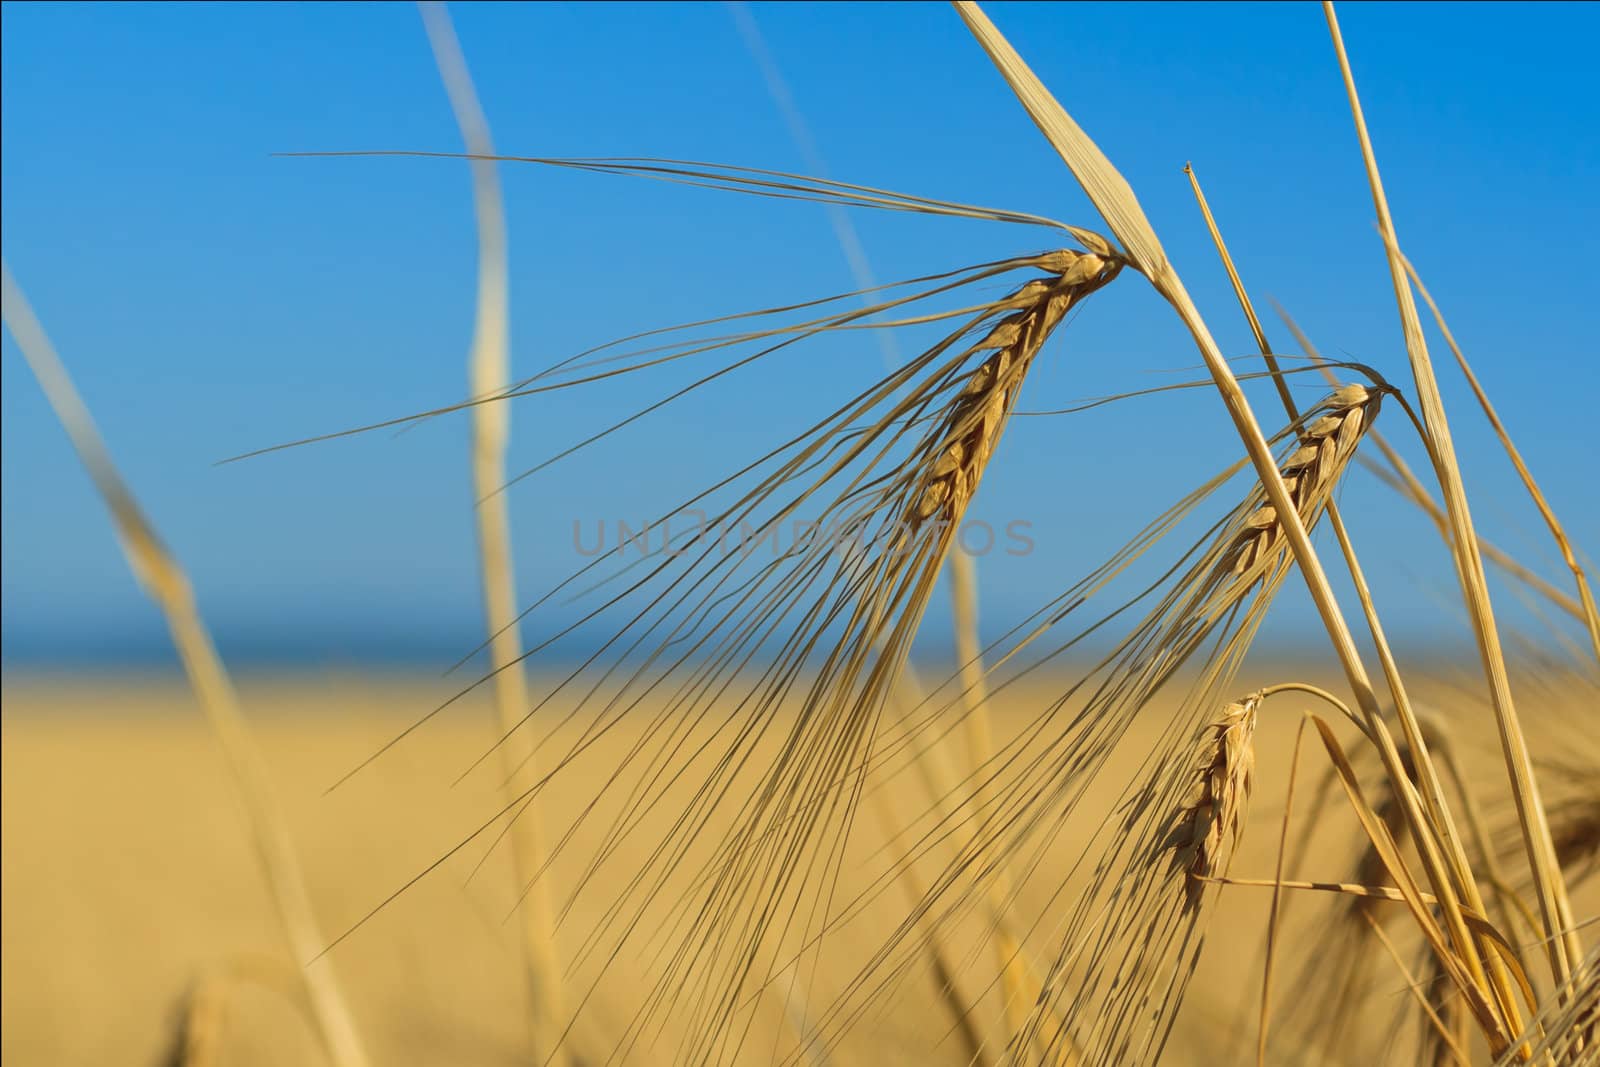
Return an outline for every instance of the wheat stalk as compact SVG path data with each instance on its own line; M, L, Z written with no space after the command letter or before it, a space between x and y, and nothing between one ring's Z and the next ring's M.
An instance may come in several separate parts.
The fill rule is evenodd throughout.
M1561 1067L1592 1067L1595 1062L1595 1040L1600 1037L1600 950L1591 950L1587 958L1581 961L1572 978L1557 988L1540 1006L1538 1016L1515 1043L1495 1060L1495 1067L1509 1067L1528 1059Z
M507 501L497 491L505 482L504 458L509 434L509 410L505 404L484 404L472 407L472 470L486 626L493 678L493 696L500 732L514 731L530 704L523 668ZM537 809L530 801L520 807L508 833L520 902L521 947L527 974L534 1061L546 1067L560 1067L564 1063L561 976L548 889L541 875L545 860ZM493 396L506 389L509 365L508 292L504 211L494 162L473 161L472 170L479 245L478 309L469 362L470 396ZM423 2L419 6L439 70L467 149L486 156L494 152L490 132L445 4ZM520 795L538 779L530 757L520 758L507 746L502 746L509 794Z

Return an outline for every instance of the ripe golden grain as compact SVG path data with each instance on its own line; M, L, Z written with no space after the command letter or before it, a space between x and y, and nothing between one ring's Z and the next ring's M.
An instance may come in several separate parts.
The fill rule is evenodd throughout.
M1301 445L1280 467L1285 485L1303 520L1308 525L1353 457L1357 445L1378 414L1382 393L1357 383L1339 387L1312 414L1300 434ZM1272 505L1264 504L1249 515L1227 559L1229 568L1234 574L1248 574L1259 562L1288 550L1281 521Z
M1200 749L1196 779L1182 802L1179 817L1169 842L1172 869L1187 872L1186 907L1197 908L1208 880L1222 875L1241 834L1254 776L1253 737L1261 695L1257 693L1227 705L1208 726Z
M1054 277L1027 281L997 307L1019 309L999 321L975 348L997 350L973 372L943 420L942 452L927 471L911 515L913 529L932 517L945 522L957 522L972 496L997 443L1021 385L1045 341L1076 303L1111 280L1120 268L1118 262L1094 253L1063 249L1039 258L1038 266Z

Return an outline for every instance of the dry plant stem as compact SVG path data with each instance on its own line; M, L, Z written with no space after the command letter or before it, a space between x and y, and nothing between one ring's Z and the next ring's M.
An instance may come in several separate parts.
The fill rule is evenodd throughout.
M1369 899L1399 903L1405 903L1407 899L1406 893L1397 887L1356 883L1311 881L1220 876L1215 876L1205 879L1218 884L1257 888L1313 891L1353 896ZM1437 898L1428 892L1418 891L1417 900L1432 907L1438 903Z
M233 686L199 615L187 577L156 534L117 471L79 394L6 265L0 262L4 320L110 511L131 570L162 610L189 680L215 733L247 817L254 846L278 914L280 930L296 964L316 960L298 968L324 1046L336 1067L364 1067L368 1062L329 960L317 958L326 944L318 929L300 865L265 771L252 742Z
M1444 408L1401 257L1393 223L1333 6L1325 1L1324 11L1343 77L1382 234L1424 423L1428 431L1428 449L1450 518L1457 569L1493 703L1499 735L1544 923L1551 969L1558 983L1567 983L1582 951L1522 727L1516 710L1478 546Z
M1446 931L1440 925L1434 911L1450 912L1439 907L1442 902L1421 890L1386 822L1366 799L1351 762L1331 728L1319 717L1312 718L1347 798L1378 860L1395 883L1394 891L1405 903L1412 919L1425 940L1441 972L1449 975L1458 993L1465 998L1494 1055L1508 1047L1513 1038L1484 992L1482 975L1467 973L1462 955L1451 948ZM1535 998L1518 965L1519 987L1531 1003ZM1481 930L1486 928L1481 916L1473 913L1470 917ZM1396 796L1407 797L1406 789L1396 788ZM1392 892L1385 888L1382 895Z
M509 431L509 404L490 402L472 408L471 460L485 612L493 679L493 695L501 736L514 731L530 704L524 675L506 497L496 491L505 481L504 457ZM557 1066L566 1058L559 1045L563 1028L560 968L555 948L553 916L546 882L538 876L545 862L536 806L531 801L519 810L509 834L518 892L524 894L519 906L522 945L528 974L534 1061ZM472 170L479 250L476 322L469 362L469 396L490 396L504 389L509 378L508 298L505 225L495 162L473 161ZM419 8L467 150L476 155L494 154L490 135L445 5L423 2ZM524 796L537 779L534 763L508 745L500 745L510 797Z
M1397 256L1430 309L1441 332L1508 456L1511 460L1558 546L1565 564L1573 574L1596 661L1600 663L1600 617L1586 573L1580 564L1565 531L1543 494L1455 339L1438 307L1409 260L1396 251Z
M1197 344L1284 532L1320 616L1381 753L1388 774L1397 782L1407 779L1399 754L1387 731L1369 677L1326 576L1264 436L1233 373L1165 254L1126 181L1060 106L976 4L960 0L958 11L1038 126L1061 155L1121 243L1126 257L1173 306ZM1436 853L1424 849L1423 856L1429 880L1440 900L1451 902L1442 910L1451 939L1463 956L1475 981L1485 979L1474 941L1455 899L1450 877ZM1426 821L1415 797L1401 790L1409 821L1420 828Z
M1484 867L1484 876L1494 891L1501 924L1508 936L1514 934L1516 917L1523 917L1532 935L1537 936L1538 928L1537 922L1511 888L1492 843L1482 811L1456 758L1455 747L1443 730L1442 723L1435 721L1425 724L1433 739L1432 746L1461 801L1466 822L1472 833L1479 860Z
M1415 838L1427 849L1436 848L1435 833L1442 840L1443 850L1466 905L1481 914L1485 908L1438 774L1426 746L1421 728L1391 648L1387 641L1357 555L1337 503L1330 498L1325 509L1357 591L1358 597L1418 775L1431 825L1411 827ZM1292 421L1300 416L1295 404L1192 166L1185 169L1210 233L1263 358L1275 382L1287 415ZM1514 1032L1522 1026L1512 983L1492 945L1481 946L1501 1009Z
M1249 298L1191 164L1186 164L1184 169L1212 238L1217 248L1233 289L1276 388L1287 415L1293 420L1298 418L1299 413L1278 362L1265 335L1264 330ZM1330 383L1336 387L1339 383L1330 376ZM1331 511L1336 505L1330 500L1328 507Z
M1578 970L1575 980L1562 986L1540 1007L1540 1016L1520 1038L1534 1046L1534 1052L1541 1062L1559 1064L1563 1067L1592 1067L1596 1059L1592 1052L1596 1031L1600 1026L1600 952L1591 952ZM1496 1067L1512 1063L1519 1046L1509 1050L1495 1061Z
M1283 888L1321 888L1315 883L1286 883L1283 879L1283 842L1280 838L1280 848L1274 880L1268 883L1274 890L1269 916L1267 953L1263 973L1262 998L1258 1045L1258 1065L1265 1062L1269 991L1273 955L1272 950L1280 893ZM1507 1017L1517 1026L1521 1026L1521 1017L1509 976L1493 945L1485 943L1483 953L1491 969L1496 997ZM1304 682L1290 682L1269 686L1260 691L1263 698L1286 692L1302 692L1316 697L1338 710L1366 733L1366 726L1342 701L1322 688ZM1292 804L1299 748L1304 727L1312 718L1308 713L1301 722L1290 763L1290 779L1283 825L1285 836ZM1482 829L1468 799L1470 819L1482 838ZM1469 905L1476 914L1484 914L1480 901ZM1398 784L1410 794L1413 788L1407 779ZM1444 756L1454 773L1453 758L1447 750ZM1339 884L1339 891L1354 891L1357 887ZM1245 880L1221 879L1231 884L1246 884ZM1403 899L1397 892L1392 899ZM1357 584L1362 582L1357 570Z
M1436 766L1427 747L1422 730L1378 618L1370 590L1356 556L1346 528L1339 513L1330 506L1328 518L1349 564L1350 572L1395 703L1422 791L1455 874L1465 905L1480 915L1487 912L1459 831L1449 808ZM1481 937L1482 953L1497 1001L1511 1032L1519 1032L1523 1024L1512 981L1498 952ZM1425 828L1413 827L1414 837L1425 850L1435 846ZM1407 777L1396 781L1402 794L1411 795L1411 784Z

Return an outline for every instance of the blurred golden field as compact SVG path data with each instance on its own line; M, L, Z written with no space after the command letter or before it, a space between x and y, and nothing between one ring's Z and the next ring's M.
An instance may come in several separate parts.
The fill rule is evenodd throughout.
M218 1061L227 1065L321 1063L227 775L208 728L181 679L9 678L3 700L3 1055L8 1064L156 1064L169 1053L197 982L215 992ZM436 678L332 676L245 680L243 698L303 859L319 916L329 937L343 931L498 808L499 771L489 764L454 788L452 782L495 738L487 699L455 705L331 794L325 788L452 690ZM515 895L503 845L469 882L478 849L468 849L398 898L332 954L375 1063L505 1065L528 1062L523 980L514 928L505 921ZM1250 1016L1258 985L1266 890L1226 889L1165 1063L1242 1062L1251 1037L1232 1024ZM962 1063L931 976L916 975L830 1055L837 1064ZM1270 877L1298 701L1284 696L1258 730L1258 784L1235 877ZM583 1013L577 1036L594 1061L603 1058L634 1012L650 962L631 949L618 956ZM630 719L588 760L555 779L542 811L545 824L558 831L598 792L596 775L637 730ZM857 890L887 868L878 822L863 811L842 876ZM811 993L812 1003L828 1004L873 940L844 934L827 940L827 963ZM611 896L604 887L579 899L558 932L563 959L574 960ZM971 951L982 935L974 922L963 991L990 1018L1000 1013L991 955ZM755 1010L751 1049L793 1047L780 996L772 994ZM550 883L560 905L600 837L592 824L558 857ZM1050 682L993 701L998 734L1013 730L1053 691ZM1342 839L1312 851L1301 877L1345 877L1349 843ZM899 774L888 785L893 809L908 818L928 807L911 774ZM898 887L890 884L860 925L880 931L905 913ZM1061 838L1048 861L1066 871L1095 820L1084 814ZM1392 971L1377 976L1372 1011L1399 1010L1405 987ZM1342 899L1297 900L1289 918L1329 920ZM666 1038L629 1050L626 1062L669 1062L670 1019ZM1125 780L1131 744L1103 780L1108 801ZM1577 912L1593 915L1600 906L1593 882L1575 887ZM1503 774L1495 751L1469 752L1484 776ZM1294 963L1279 970L1279 997L1293 998ZM588 989L597 971L593 959L579 968L572 989ZM1348 809L1335 808L1326 823L1355 833ZM1034 895L1058 881L1045 870L1027 883ZM1312 781L1323 765L1308 752L1302 782ZM1018 912L1033 916L1044 901L1024 899ZM1051 948L1037 931L1028 941L1043 956ZM1163 717L1155 706L1142 729ZM638 863L624 853L616 869Z

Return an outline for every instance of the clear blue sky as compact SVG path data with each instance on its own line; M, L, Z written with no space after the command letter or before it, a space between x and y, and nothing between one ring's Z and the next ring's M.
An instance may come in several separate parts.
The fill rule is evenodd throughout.
M460 147L415 8L405 4L5 4L3 41L4 249L136 491L187 566L226 652L334 663L382 654L433 667L476 642L478 605L463 422L456 419L219 468L212 461L254 447L446 403L464 394L475 254L467 167L454 161L281 159L275 151ZM1591 79L1600 8L1590 5L1348 5L1342 18L1402 238L1582 548L1600 545L1593 442L1600 109ZM1254 295L1282 300L1328 354L1356 356L1409 383L1371 206L1325 27L1316 5L992 5L990 14L1129 179L1226 349L1252 349L1180 171L1193 159ZM503 173L511 231L514 359L519 371L639 329L848 289L851 278L820 208L619 179L506 167ZM728 10L720 5L458 5L456 24L501 150L544 155L661 155L790 169L804 166ZM760 5L754 15L834 176L905 191L1029 211L1101 228L1088 203L945 5ZM1041 544L1032 558L984 564L984 620L997 626L1062 589L1192 482L1238 454L1219 401L1196 391L1064 419L1019 422L985 485L986 514L1029 518ZM126 659L164 644L159 621L128 576L103 513L8 336L3 353L3 626L8 663L67 655ZM863 336L836 377L798 372L748 375L719 409L667 412L634 437L516 489L512 504L525 594L572 570L571 519L638 514L636 501L690 488L879 371L877 349ZM1098 297L1036 374L1024 406L1044 407L1166 380L1198 358L1169 310L1131 275ZM1423 641L1463 634L1447 569L1406 557L1433 545L1427 526L1364 478L1345 488L1393 629ZM1010 226L868 214L856 220L877 275L890 280L1039 248L1046 237ZM1453 372L1444 374L1483 527L1558 579L1546 538ZM650 392L645 386L518 403L513 454L526 467ZM1302 590L1289 586L1273 633L1310 633Z

